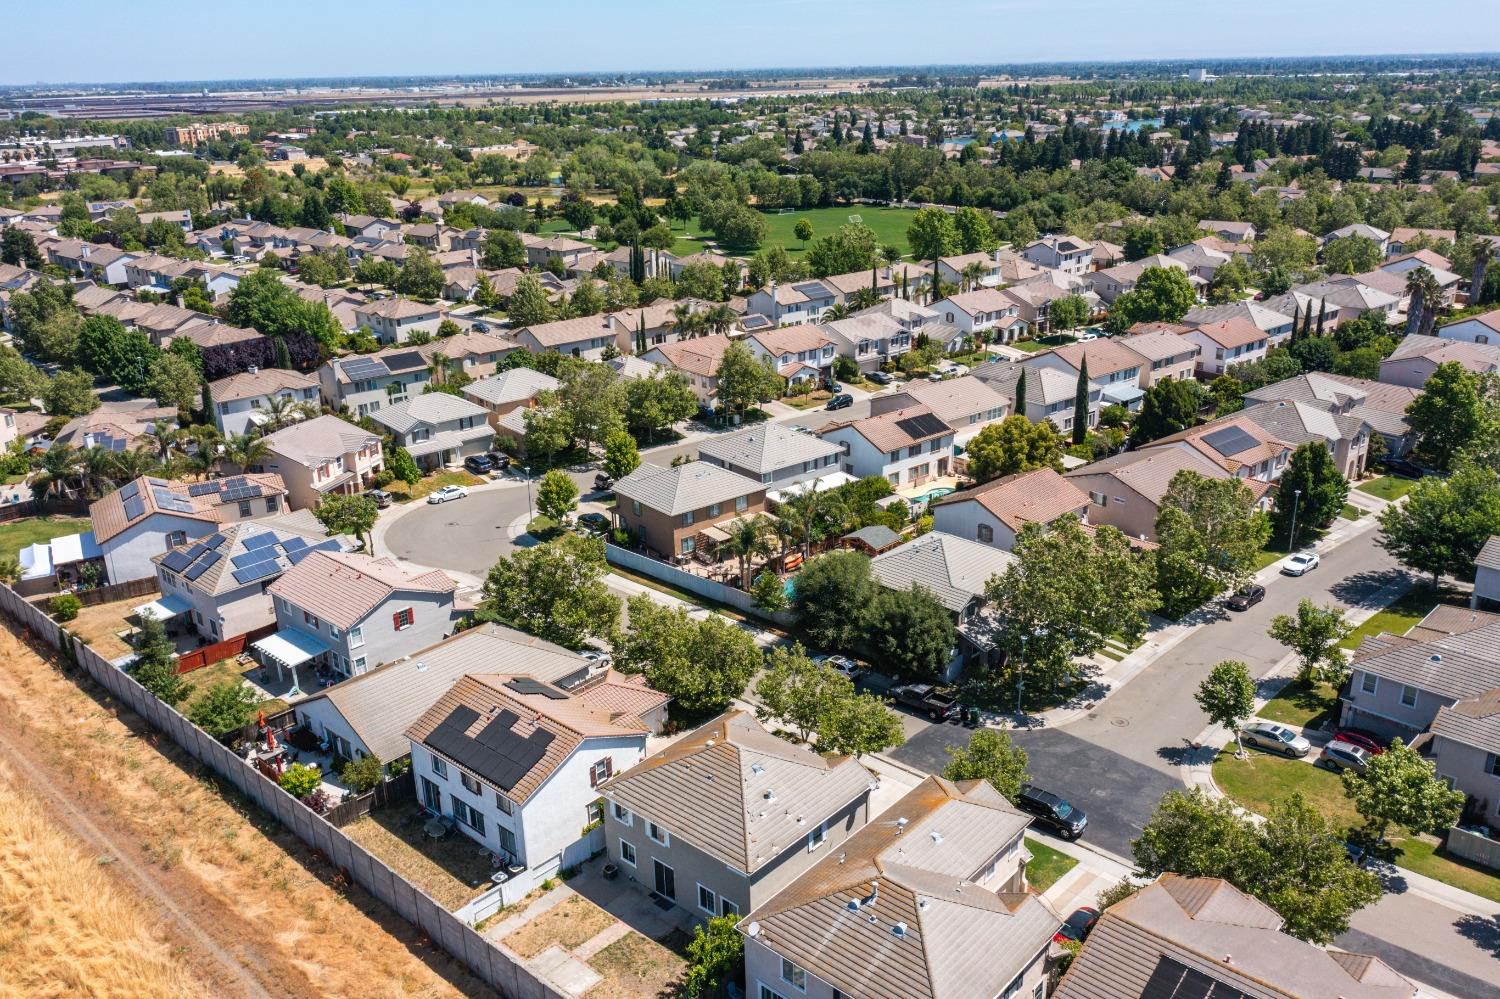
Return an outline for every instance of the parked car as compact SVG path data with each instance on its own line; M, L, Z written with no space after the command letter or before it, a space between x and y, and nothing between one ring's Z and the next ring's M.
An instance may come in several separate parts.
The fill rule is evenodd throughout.
M464 467L473 474L483 475L493 471L495 467L494 463L487 454L475 454L464 458Z
M1310 552L1300 552L1291 556L1283 566L1281 570L1282 574L1293 576L1301 576L1314 569L1320 565L1320 559L1317 554Z
M437 490L427 496L427 504L439 504L449 501L463 498L468 495L468 490L462 486L448 485Z
M1065 839L1074 840L1080 837L1086 828L1087 820L1086 814L1059 796L1030 784L1022 784L1017 801L1017 807L1037 817L1043 825L1049 826Z
M1426 475L1426 470L1412 462L1404 459L1394 458L1387 458L1381 464L1381 468L1386 474L1405 479L1420 479Z
M613 488L614 483L614 479L605 472L598 472L594 479L594 489L598 491L607 491Z
M610 528L610 521L608 517L598 512L590 512L580 515L577 519L577 524L587 532L596 536L606 534Z
M1243 743L1265 750L1299 758L1307 756L1311 749L1310 742L1286 726L1270 722L1255 722L1244 726L1240 734Z
M1084 942L1101 916L1100 910L1092 907L1080 907L1067 918L1054 936L1054 943Z
M897 687L890 691L890 695L897 704L924 714L934 722L945 721L957 715L959 708L958 702L952 694L943 692L932 684L909 684Z
M1265 587L1258 585L1250 585L1241 588L1225 602L1229 609L1243 612L1263 600L1266 594Z
M847 657L841 655L817 656L814 661L826 663L836 671L852 681L861 671L860 667Z
M496 451L491 451L486 455L493 463L496 470L503 470L508 469L514 460L509 455Z
M1375 735L1365 730L1350 728L1336 730L1333 737L1333 741L1347 743L1361 748L1368 754L1373 756L1385 753L1385 748Z
M831 393L838 394L842 392L843 388L842 384L835 379L830 378L825 381L824 387Z
M870 381L882 386L892 384L895 380L893 376L888 373L878 370L870 373L866 376Z
M1093 332L1083 332L1077 338L1077 342L1087 342L1097 340L1099 337L1097 333Z
M852 395L845 393L841 393L832 397L828 402L825 408L828 410L836 410L851 407L854 401Z
M1324 746L1318 759L1316 765L1335 772L1346 770L1362 772L1367 768L1370 757L1362 748L1350 743L1335 741Z
M394 498L392 494L387 491L379 489L373 489L368 491L364 494L373 501L377 508L382 509L388 508L394 503Z
M490 332L490 328L488 324L482 321L477 321L472 323L470 329L475 332L484 333Z

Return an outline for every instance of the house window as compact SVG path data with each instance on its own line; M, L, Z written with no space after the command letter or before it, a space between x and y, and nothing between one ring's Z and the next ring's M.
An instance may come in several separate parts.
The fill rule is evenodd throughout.
M185 531L170 531L166 536L166 547L169 549L186 544L187 538Z
M804 969L783 957L781 961L781 981L791 985L800 990L805 991L806 985L806 973Z
M266 498L265 504L267 513L276 513L279 509L279 497L275 496L271 496Z
M504 814L509 815L514 813L514 803L506 796L497 791L495 795L497 808Z
M698 896L698 906L702 911L707 912L710 916L714 915L716 911L717 897L714 891L699 883L697 886Z
M695 511L688 511L682 514L682 522L683 526L691 526L695 521Z
M424 776L421 780L423 804L434 811L441 812L441 792L438 786Z
M638 500L632 500L632 513L636 516L640 516L642 511L641 504Z
M361 674L367 669L367 661L366 657L359 657L354 660L354 671L356 675Z
M808 836L808 848L809 852L814 851L826 842L827 835L826 822L818 825Z
M681 544L681 550L682 554L689 554L693 552L696 546L695 542L695 538L690 537L682 539Z
M348 636L348 644L350 648L359 647L363 645L362 627L356 626L349 629Z
M735 498L735 509L737 513L745 511L748 505L748 498L743 496Z
M1106 494L1091 490L1089 493L1090 501L1099 507L1104 507L1108 505L1108 498Z
M984 524L978 525L976 534L977 540L983 543L992 543L994 535L992 526Z
M238 502L239 517L250 517L253 513L252 505L250 501L247 500Z
M317 629L320 625L319 619L308 612L303 611L304 623L315 629Z
M477 779L465 772L460 771L460 778L462 786L471 793L476 795L481 794L482 789Z
M1362 692L1369 694L1375 694L1378 688L1378 676L1367 672L1363 672L1362 677L1361 688Z
M624 825L629 826L633 825L633 815L628 809L617 803L612 806L615 819Z
M597 787L609 780L612 775L612 757L605 757L594 762L590 769L591 787Z
M763 984L760 984L759 999L783 999L785 998Z
M720 504L715 503L708 506L708 516L712 517L720 515Z
M636 852L634 846L622 838L619 842L619 855L622 862L628 864L633 867L637 866Z
M660 845L665 846L670 845L670 834L664 829L655 823L648 821L646 831L649 838Z
M1046 982L1044 981L1036 983L1033 992L1033 999L1044 999Z
M1500 777L1500 755L1494 754L1487 754L1485 772L1490 775Z
M721 916L739 916L740 912L739 908L737 904L724 897L720 896L720 912Z
M1408 707L1415 707L1417 702L1418 693L1415 687L1408 685L1404 685L1401 694L1401 704Z
M513 831L501 825L498 829L499 842L503 852L513 857L517 854L515 835Z
M413 608L405 608L393 614L393 625L395 630L400 631L414 626L414 612Z
M602 798L588 803L586 807L586 815L585 824L589 826L602 822L604 816Z
M432 759L431 771L446 780L448 774L446 762L435 756Z

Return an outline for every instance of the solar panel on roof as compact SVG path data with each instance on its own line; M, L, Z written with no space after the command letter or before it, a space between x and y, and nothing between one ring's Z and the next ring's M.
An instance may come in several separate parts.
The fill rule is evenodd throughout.
M1142 999L1249 999L1248 994L1237 987L1214 979L1163 954L1158 960L1157 964L1140 995Z
M912 438L921 438L941 433L949 429L947 425L935 415L930 413L923 413L896 421L896 425Z
M815 282L806 282L797 285L793 285L793 290L808 296L823 295L827 293L827 289L819 283Z
M196 497L219 492L221 487L220 482L216 481L196 483L189 486L188 492L190 497Z
M167 487L171 484L167 481L159 478L151 477L147 477L147 483L154 487Z
M200 542L196 542L186 549L185 553L190 561L195 560L211 549Z
M408 351L393 355L385 359L385 367L394 372L426 367L426 362L420 353L413 351Z
M137 495L126 500L124 504L124 511L128 520L133 520L142 516L145 511L144 501Z
M216 549L224 543L227 539L223 534L216 533L203 539L201 543L211 549Z
M1212 432L1203 436L1203 441L1220 454L1226 456L1233 456L1255 447L1259 442L1242 428L1237 426L1230 426Z
M523 738L512 730L520 718L512 711L502 711L472 738L465 733L481 717L475 710L459 704L424 741L462 766L500 788L509 792L544 756L555 735L539 727Z
M220 560L221 554L215 550L205 554L183 573L186 579L195 580Z
M183 551L174 551L167 554L162 560L161 564L166 568L171 571L180 573L189 566L193 560Z
M137 481L131 481L124 487L120 491L122 499L128 500L137 496L139 492L139 487Z
M248 550L231 557L230 562L237 568L248 566L265 560L269 557L274 557L274 552L266 550Z
M277 540L274 533L268 531L246 538L243 544L245 548L250 550L254 550L267 547L275 544Z
M263 560L235 570L232 574L234 579L241 584L246 584L279 573L281 569L279 563L274 560Z
M248 484L248 480L243 476L233 476L222 481L225 488L242 488Z
M309 547L308 541L301 537L293 536L282 540L280 544L283 551L289 554L294 551L305 549Z
M318 551L342 551L342 544L336 539L330 539L315 546L309 550Z
M378 360L370 358L356 358L340 362L340 366L347 377L353 380L363 380L388 375L390 371L385 364Z
M565 700L568 695L531 677L515 677L505 682L506 687L520 694L540 695L555 700Z

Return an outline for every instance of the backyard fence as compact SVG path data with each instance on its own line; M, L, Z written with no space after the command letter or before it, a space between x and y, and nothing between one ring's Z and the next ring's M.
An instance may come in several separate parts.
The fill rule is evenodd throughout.
M158 583L155 577L146 578L105 585L75 592L83 606L93 606L125 599L157 595L159 591Z
M190 672L221 660L240 655L251 643L276 632L277 628L274 623L263 627L180 655L177 662L177 670L178 675Z
M342 827L371 812L372 808L384 808L398 803L415 801L415 779L412 771L408 770L401 775L383 782L364 794L350 797L327 811L323 816L332 824Z
M203 732L77 638L66 634L57 624L7 586L0 586L0 610L34 635L69 655L95 682L166 735L191 756L223 778L358 884L428 936L432 941L509 999L564 999L564 994L523 966L515 955L480 936L467 924L346 835L336 825L302 805L233 751Z
M605 542L607 561L641 575L645 575L684 591L734 608L738 610L773 622L782 627L790 627L795 619L786 612L768 612L756 606L749 594L742 590L686 571L639 553Z
M1446 847L1450 853L1494 870L1500 870L1500 842L1477 835L1456 827L1448 831Z

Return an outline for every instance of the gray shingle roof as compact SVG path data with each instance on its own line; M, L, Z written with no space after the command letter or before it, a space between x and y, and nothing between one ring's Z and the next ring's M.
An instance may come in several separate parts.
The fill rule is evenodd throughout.
M960 612L976 597L983 593L986 582L993 576L1003 574L1016 560L1012 554L982 543L934 530L875 557L871 563L872 574L887 588L904 591L918 584L930 591L951 611Z
M723 436L706 438L699 446L700 457L709 457L744 469L765 473L811 461L820 461L827 456L841 453L841 446L811 434L792 430L781 424L768 422Z
M495 405L532 399L542 391L556 391L561 384L556 378L530 368L518 367L475 381L463 387L464 395Z
M431 392L418 395L400 403L384 407L369 414L372 420L399 433L404 433L422 424L436 426L468 417L483 423L487 417L487 412L484 408L469 400L442 392Z
M1500 689L1476 697L1464 699L1450 707L1446 706L1440 708L1430 727L1432 734L1500 756Z
M1389 640L1392 636L1384 635L1365 639L1354 654L1357 668L1390 681L1412 686L1439 696L1460 700L1484 694L1500 687L1500 659L1495 652L1500 646L1500 622L1483 627L1426 641Z
M1500 536L1492 536L1484 545L1476 560L1477 566L1494 570L1500 570Z
M761 483L707 462L698 461L667 468L645 463L615 483L615 492L619 497L640 502L643 506L672 516L718 503L723 503L766 489Z

